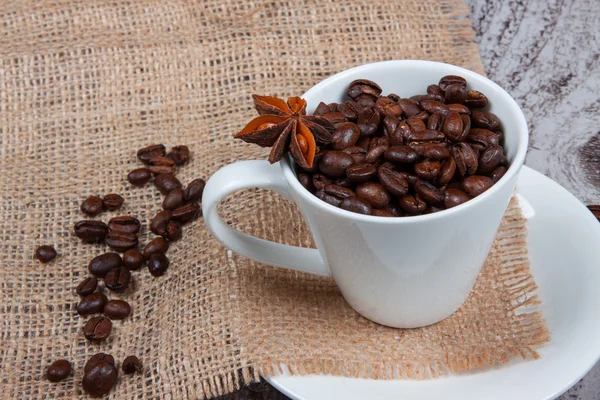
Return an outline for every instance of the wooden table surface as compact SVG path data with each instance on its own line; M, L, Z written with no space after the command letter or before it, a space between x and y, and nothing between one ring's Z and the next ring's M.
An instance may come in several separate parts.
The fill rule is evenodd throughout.
M528 120L531 137L526 164L555 180L570 191L586 204L600 204L600 16L598 0L467 0L481 55L487 75L510 93L522 107ZM578 383L558 399L563 400L600 400L600 362ZM279 400L288 399L263 381L245 388L220 400Z

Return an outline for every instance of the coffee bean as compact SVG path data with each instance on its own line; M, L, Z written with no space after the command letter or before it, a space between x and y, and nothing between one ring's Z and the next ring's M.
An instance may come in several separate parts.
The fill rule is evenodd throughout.
M414 188L417 182L420 180L416 175L402 171L399 171L399 175L400 174L406 179L408 183L410 188Z
M101 198L97 196L90 196L83 201L80 207L80 210L87 215L92 217L98 215L105 211L103 202Z
M455 112L460 114L461 115L467 115L471 113L471 110L466 106L462 104L453 103L451 104L447 104L448 112Z
M503 152L503 148L500 146L493 146L484 151L480 157L478 163L478 167L477 174L486 174L491 172L498 167L501 162L504 155Z
M352 101L348 101L341 104L337 106L337 111L341 113L350 121L356 121L358 114L358 112L363 108L357 103Z
M87 321L83 329L84 336L91 341L96 341L96 342L105 340L110 334L112 329L112 325L111 320L107 318L102 316L96 316Z
M409 188L409 184L405 177L401 173L388 168L380 168L377 173L379 181L385 190L386 190L392 195L400 197L408 193Z
M187 202L201 201L203 192L205 186L205 182L202 178L197 178L188 184L187 188L185 190L184 196L184 200Z
M421 199L417 196L412 195L408 194L401 197L399 203L400 207L409 215L415 215L423 213L427 207L427 204Z
M498 117L494 114L490 112L484 112L477 110L473 110L471 116L473 123L475 127L494 131L493 130L497 129L500 125L500 121Z
M86 296L93 293L96 290L98 282L97 278L93 277L89 277L80 282L80 283L77 287L76 291L78 295L82 296Z
M427 94L431 96L430 98L437 101L441 102L445 102L444 91L439 87L441 86L437 85L433 84L434 85L429 85L427 88Z
M152 158L166 156L166 150L165 146L161 144L151 145L142 149L138 150L137 155L138 159L146 164L148 164Z
M180 224L174 221L169 221L166 227L165 231L162 235L164 238L171 242L179 240L182 236L182 229Z
M387 210L383 209L373 209L371 215L381 217L395 217L395 215L391 212Z
M460 104L464 102L467 96L467 91L465 86L458 84L452 84L447 86L445 93L446 104L456 103Z
M389 134L389 138L390 146L398 146L406 144L406 138L413 132L409 125L404 122L400 122L394 131Z
M414 165L414 171L417 176L422 179L427 180L432 180L437 177L440 172L441 167L441 163L436 160L425 159L425 160Z
M367 151L363 148L358 146L352 146L342 150L343 152L352 156L354 160L355 163L362 163L364 160L366 156Z
M43 246L39 246L36 250L35 255L38 260L43 263L47 263L53 260L57 257L57 253L53 246L46 245L41 245Z
M158 237L153 239L144 247L143 254L147 260L152 254L159 253L165 254L168 250L169 244L163 237Z
M184 224L192 221L198 217L202 216L202 210L200 206L197 202L193 202L181 206L173 210L171 217L174 220Z
M359 183L368 181L372 179L376 174L377 170L372 164L366 163L358 163L351 166L346 169L346 176L353 182Z
M355 195L355 193L351 190L345 187L339 185L333 184L325 185L324 192L337 198L341 200Z
M422 143L410 143L410 147L415 151L417 155L424 158L428 158L436 160L442 160L450 156L450 151L446 148L445 144L437 143L432 143L424 142Z
M444 204L446 208L451 208L459 205L466 202L471 198L464 192L462 190L450 188L445 191L444 196Z
M167 270L169 266L169 259L162 253L157 252L150 255L147 265L150 273L156 277L162 276Z
M372 182L365 182L356 187L356 196L363 199L367 201L375 208L382 208L387 205L390 201L390 197L389 193L385 190L381 184Z
M298 173L298 180L304 188L311 192L315 190L314 186L312 182L312 177L309 175L305 173Z
M426 126L424 121L417 117L421 114L417 114L417 116L415 116L408 118L407 123L413 132L420 132L426 130Z
M106 303L103 310L104 314L112 320L119 319L123 319L129 316L131 312L131 307L129 303L125 301L121 300L111 300Z
M419 198L431 205L443 205L444 199L444 193L429 182L421 181L418 181L415 187L415 190Z
M427 111L423 111L413 117L419 119L420 119L425 125L431 115Z
M329 177L335 178L344 176L346 168L354 164L354 158L348 154L341 151L332 150L324 153L319 163L319 169L321 172Z
M369 202L356 196L352 196L343 200L340 206L342 209L353 212L368 215L372 214L372 207Z
M476 153L473 150L467 143L461 142L454 145L452 149L453 155L456 165L458 171L461 176L470 175L474 174L477 170L478 166L478 161Z
M49 381L54 382L59 382L65 379L70 375L72 371L72 367L70 362L64 359L60 359L53 362L47 369L46 373L46 377Z
M462 136L464 130L463 121L459 113L453 112L449 112L445 118L442 129L447 138L453 141L460 141L465 139Z
M316 197L325 202L336 207L338 207L341 205L342 199L338 198L335 196L326 193L324 189L317 190L315 194Z
M494 183L492 179L488 177L484 176L477 175L473 175L465 178L462 182L462 187L465 192L471 197L475 197L479 195L489 189Z
M151 179L152 175L149 169L145 168L138 168L138 169L131 170L127 176L128 181L132 184L136 186L143 186Z
M135 270L141 267L145 263L145 259L143 255L138 248L133 248L128 250L124 253L122 258L124 266L131 270Z
M404 212L403 211L398 204L394 204L390 203L385 207L381 210L384 210L394 215L392 216L399 217L404 216Z
M112 355L103 353L98 353L89 358L84 367L84 373L87 373L97 365L101 363L105 363L106 362L114 365L115 363L114 357Z
M357 147L361 147L366 150L367 152L370 145L371 139L370 137L361 137L357 143Z
M332 111L330 107L326 104L324 102L320 102L317 106L313 114L319 116L321 116L326 113Z
M115 217L109 220L108 227L110 231L120 232L131 233L135 234L139 232L141 225L140 221L136 218L131 216L118 216L120 217Z
M358 79L351 82L349 86L347 91L347 95L351 98L355 100L362 96L368 96L376 98L380 95L382 91L381 87L374 82L369 80L363 79Z
M156 176L154 180L154 184L159 190L161 194L165 195L175 189L183 187L181 183L173 174L161 174Z
M389 139L386 137L376 137L371 140L365 159L366 162L370 163L374 163L380 159L384 155L386 151L389 147Z
M490 147L499 145L499 137L493 132L486 129L474 128L470 130L466 140L471 144L473 148L482 151Z
M178 146L172 147L171 151L168 155L174 162L177 166L183 165L189 161L190 156L190 152L188 147L184 145L180 145Z
M468 115L462 114L460 114L463 124L463 131L459 137L458 138L459 142L465 140L470 132L471 128L471 119Z
M76 223L74 227L75 235L83 241L88 243L97 242L103 241L108 232L108 226L101 221L89 220L84 220Z
M417 131L409 133L406 138L408 142L417 142L422 143L426 142L437 143L444 141L446 138L442 132L433 130L425 129L426 130Z
M503 166L499 166L501 167L497 167L490 175L490 176L494 183L498 182L506 172L506 168Z
M156 214L156 216L151 220L150 227L151 230L154 234L162 236L165 232L169 221L171 220L172 214L172 210L163 210Z
M432 100L423 100L420 104L422 108L426 111L431 114L435 113L439 113L443 115L445 115L448 113L448 109L446 105L438 101Z
M359 129L361 137L369 137L373 135L377 130L381 120L381 117L377 110L370 108L364 108L359 112L357 120L357 125Z
M470 90L467 92L467 96L464 102L464 104L470 108L482 108L488 106L488 100L486 96L482 93L476 90Z
M85 392L94 397L100 397L108 393L116 383L118 379L118 372L114 364L107 361L103 362L100 362L94 365L88 372L84 374L82 381L82 386Z
M101 293L96 292L87 295L81 299L77 307L77 313L80 315L86 315L98 313L101 313L104 307L107 302L107 297Z
M428 118L427 125L427 129L439 131L442 131L443 127L444 119L444 115L438 113L434 113Z
M106 194L102 200L105 209L110 210L115 210L120 208L124 202L124 198L118 194L110 193L111 194Z
M156 175L165 174L174 174L177 169L175 162L171 159L167 157L155 157L149 160L148 168L152 174Z
M397 128L400 122L397 117L385 116L383 122L383 136L387 136L389 137Z
M354 146L358 140L360 136L360 132L359 127L355 124L351 122L346 122L338 125L335 129L332 139L333 139L332 148L335 150L342 150L349 147Z
M182 188L178 188L171 191L167 194L163 200L162 204L162 208L166 210L166 209L173 210L181 206L185 203L184 196L185 192Z
M126 268L122 267L118 267L111 270L105 275L104 280L105 286L110 290L116 292L122 292L127 289L129 285L131 280L131 276L130 271Z
M420 113L421 109L418 103L412 100L408 99L399 99L398 104L402 107L404 116L407 118L409 118Z
M110 252L102 254L92 259L89 264L88 269L90 273L96 277L103 277L111 270L118 267L122 266L122 259L119 254Z
M385 151L384 155L385 159L391 162L396 163L400 163L405 164L414 163L418 159L418 155L416 151L412 148L408 146L391 146Z
M397 102L392 99L388 97L381 97L376 100L375 104L375 108L379 113L380 115L384 116L388 116L392 117L397 118L402 115L403 111L402 107Z
M327 121L333 125L336 125L347 121L347 118L342 113L338 112L331 112L324 114L322 117L326 119Z
M109 231L104 241L106 245L107 245L112 249L119 252L123 252L134 247L138 246L138 238L135 233L123 232L119 231L109 230Z
M453 157L448 157L450 158L445 159L441 166L437 181L438 184L443 185L449 183L454 176L456 171L456 163Z
M447 90L448 86L453 85L458 85L464 88L466 88L467 84L466 80L462 77L454 75L448 75L441 78L438 84L440 89L443 91Z
M124 360L122 364L122 369L125 374L132 374L135 372L142 372L142 367L143 369L142 362L135 356L129 356L124 359Z

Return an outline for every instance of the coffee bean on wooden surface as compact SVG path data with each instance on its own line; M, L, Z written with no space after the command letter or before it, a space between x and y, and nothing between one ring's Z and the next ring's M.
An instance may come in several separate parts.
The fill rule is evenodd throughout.
M161 194L166 195L171 191L182 187L181 183L174 175L170 174L159 174L154 179L154 184L159 190Z
M77 287L76 291L78 295L82 296L86 296L93 293L96 289L97 287L98 281L96 277L89 277L81 281Z
M125 291L128 287L130 283L131 279L131 273L127 268L123 267L118 267L111 270L105 275L104 279L104 283L107 288L112 291L117 292L121 292Z
M166 149L164 145L160 144L151 145L138 150L137 155L138 159L144 163L148 164L152 158L156 157L165 156L166 154Z
M159 253L165 254L168 250L169 246L169 242L168 242L162 237L158 237L153 239L144 247L143 254L145 259L149 259L152 254Z
M150 255L147 263L148 269L151 274L156 277L164 275L167 270L169 266L169 259L162 253L157 252Z
M197 202L193 202L181 206L173 210L171 217L174 220L179 222L183 224L190 222L198 217L202 216L202 210L200 206Z
M113 218L109 220L108 224L109 230L113 231L131 233L135 234L139 232L141 225L140 221L136 218L132 216L119 216Z
M128 250L124 253L122 257L124 266L131 270L135 270L141 267L145 263L145 259L143 255L140 250L136 248L133 248Z
M108 393L116 383L118 379L118 372L114 364L107 361L96 363L89 371L84 374L82 381L82 386L85 392L94 397L100 397Z
M114 365L115 363L114 357L112 355L104 353L98 353L89 358L84 367L84 373L88 373L93 367L100 363L108 362L109 363Z
M138 244L138 238L136 234L132 233L119 231L109 230L109 231L105 238L104 242L112 249L116 251L123 252L129 249L136 247Z
M104 240L108 232L108 227L105 223L101 221L89 220L84 220L76 223L74 227L75 235L83 241L87 243L99 242Z
M111 270L118 267L122 266L123 262L121 257L118 253L110 252L109 253L105 253L95 257L89 262L88 268L89 272L96 277L103 277Z
M156 175L165 174L175 174L177 167L175 163L171 158L165 157L153 157L148 163L148 168L152 174Z
M184 196L184 200L187 202L201 201L204 188L206 184L204 180L199 177L188 184L185 190Z
M87 321L83 329L84 336L90 341L97 342L105 340L110 334L112 330L112 323L109 318L101 316L96 316Z
M107 298L104 294L97 292L86 295L86 296L81 299L77 307L77 313L80 315L86 315L98 313L102 312L104 307L107 302Z
M111 300L106 303L102 312L112 320L119 319L123 319L130 315L131 311L131 307L129 303L123 300Z
M145 168L138 168L138 169L131 170L127 176L128 181L132 184L136 186L143 186L152 178L152 174L149 169Z
M36 250L35 255L38 260L43 263L47 263L53 260L57 257L57 253L53 246L47 245L41 245L43 246L39 246Z
M173 190L167 194L163 200L162 204L162 208L166 210L166 209L173 210L183 205L185 202L184 198L185 192L182 188L178 188Z
M80 210L84 213L89 216L96 216L105 211L103 202L101 198L97 196L90 196L84 200L80 206Z
M124 359L124 360L122 364L122 369L125 374L132 374L135 372L142 372L142 370L143 366L141 361L135 356L129 356Z
M59 382L65 379L70 375L72 371L72 367L70 362L64 359L60 359L55 361L47 368L46 373L46 377L49 381L54 382Z
M183 165L189 161L190 157L190 152L188 147L184 145L181 145L173 147L168 155L174 162L177 166Z
M110 194L106 194L102 199L105 209L110 210L114 210L118 209L122 206L124 202L124 198L121 196L117 194L112 193Z

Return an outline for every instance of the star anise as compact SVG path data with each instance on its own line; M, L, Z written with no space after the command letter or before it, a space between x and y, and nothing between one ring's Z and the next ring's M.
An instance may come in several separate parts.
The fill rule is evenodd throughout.
M249 143L255 143L262 147L272 147L268 160L272 163L279 161L288 149L297 163L304 168L312 168L315 155L318 150L317 145L328 145L332 140L333 125L323 117L306 115L306 101L299 97L292 97L286 102L276 97L253 95L255 107L259 115L244 127L235 137Z

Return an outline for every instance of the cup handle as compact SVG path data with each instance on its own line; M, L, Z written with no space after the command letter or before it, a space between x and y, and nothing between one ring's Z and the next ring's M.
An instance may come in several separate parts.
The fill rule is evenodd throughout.
M226 247L237 253L261 263L318 275L331 276L329 269L318 250L281 244L257 238L239 231L229 226L222 220L217 211L217 207L220 201L228 195L239 190L249 188L266 188L274 190L287 199L291 199L288 184L285 179L280 165L261 160L237 162L226 166L217 171L208 181L203 193L202 208L205 224L218 241Z

